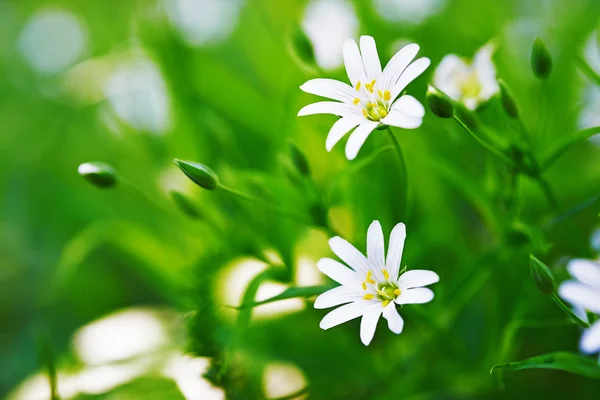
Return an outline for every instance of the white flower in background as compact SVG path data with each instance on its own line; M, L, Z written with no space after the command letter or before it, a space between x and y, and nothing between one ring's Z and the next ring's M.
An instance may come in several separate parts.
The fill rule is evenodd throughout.
M406 234L405 224L399 223L392 229L386 260L385 256L383 231L379 222L375 220L369 227L367 235L367 258L347 241L339 237L330 238L329 244L334 253L351 268L329 258L321 259L317 264L319 270L342 285L322 294L316 299L314 307L320 309L343 305L329 313L321 320L320 327L325 330L361 316L360 338L364 345L369 345L374 335L378 321L381 315L387 320L389 329L399 335L402 331L404 322L397 310L396 305L428 303L435 296L430 289L422 287L439 281L439 277L435 272L426 270L413 270L400 274L400 265Z
M457 55L453 54L446 55L442 60L435 71L433 81L434 86L442 91L455 101L463 103L468 109L473 110L480 104L488 100L500 90L496 78L496 70L491 59L496 47L492 44L487 44L476 53L471 64L466 61Z
M417 25L421 23L429 17L437 13L440 13L444 6L445 0L373 0L373 5L377 13L385 20L391 22L400 22L407 25Z
M570 274L574 279L565 282L560 285L558 293L565 300L573 305L577 314L585 320L587 320L584 310L600 315L600 264L594 261L581 259L575 259L570 261L567 268ZM600 319L589 328L585 330L581 338L580 344L580 348L583 353L590 354L600 352Z
M327 152L351 130L357 127L347 142L345 152L348 159L353 160L372 131L381 125L389 125L409 129L419 128L425 112L423 105L411 95L403 95L396 99L409 83L421 75L430 64L430 59L423 57L411 63L419 50L418 44L409 44L394 55L383 71L381 66L374 38L364 35L360 39L360 49L354 40L348 38L343 47L344 63L352 86L342 82L330 79L314 79L307 82L299 88L306 92L338 101L324 101L311 104L301 109L297 115L302 116L320 114L333 114L341 117L332 127L326 140Z

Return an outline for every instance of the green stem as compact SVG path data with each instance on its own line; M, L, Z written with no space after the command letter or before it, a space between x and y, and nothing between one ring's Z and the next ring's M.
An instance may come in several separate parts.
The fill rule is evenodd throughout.
M587 62L584 57L580 56L578 56L576 60L580 68L585 75L590 79L600 86L600 74L595 71Z
M559 215L562 213L561 207L551 187L547 181L543 177L539 176L536 179L549 203Z
M514 162L503 153L499 150L494 147L483 140L472 131L458 116L454 115L453 120L481 145L487 150L502 160L509 165L515 167Z
M295 219L299 222L311 225L315 222L308 219L307 220L306 216L289 210L282 209L275 205L267 202L264 200L254 196L222 184L218 184L220 189L244 200L258 204L272 211L276 212L281 215L289 217Z
M557 305L560 308L569 316L579 325L584 328L589 328L590 326L589 322L584 321L577 316L555 293L550 296L551 298Z
M567 136L558 143L548 152L549 154L545 159L542 165L542 171L546 170L565 152L574 144L580 141L585 140L597 134L600 134L600 126L597 126L582 130L571 135Z
M404 186L401 194L402 198L402 204L404 208L402 214L401 214L403 218L408 215L410 210L409 201L410 200L409 193L409 189L408 174L406 160L398 140L389 126L386 130L389 136L397 155L401 168L401 179Z

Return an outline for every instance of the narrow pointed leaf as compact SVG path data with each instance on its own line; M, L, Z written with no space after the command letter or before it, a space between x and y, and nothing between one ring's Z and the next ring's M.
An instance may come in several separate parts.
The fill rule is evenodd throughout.
M537 356L521 361L498 364L492 367L490 374L499 369L504 369L512 371L531 369L549 369L560 370L583 376L594 379L600 379L600 364L595 360L575 353L563 352L556 352Z
M332 288L332 286L328 285L324 285L320 286L296 287L287 288L285 291L278 295L262 301L250 303L246 303L234 308L239 309L251 308L270 303L282 300L301 297L302 298L306 298L318 295Z

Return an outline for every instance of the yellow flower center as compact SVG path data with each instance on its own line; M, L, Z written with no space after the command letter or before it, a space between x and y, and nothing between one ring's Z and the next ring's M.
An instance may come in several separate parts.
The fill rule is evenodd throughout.
M462 98L475 98L479 97L483 89L477 73L474 69L473 71L459 81L459 86Z
M356 84L355 89L358 93L356 98L353 101L354 105L361 107L363 115L368 119L372 121L379 121L387 116L390 110L391 92L388 90L384 90L376 89L377 80L372 80L371 82L363 85L360 81ZM364 85L365 92L360 91Z
M366 300L373 300L373 299L381 301L383 307L386 307L390 302L395 300L401 293L401 291L394 282L389 281L390 276L387 270L383 269L382 271L385 281L383 282L378 282L373 279L372 271L368 271L365 279L362 283L362 289L369 292L362 297Z

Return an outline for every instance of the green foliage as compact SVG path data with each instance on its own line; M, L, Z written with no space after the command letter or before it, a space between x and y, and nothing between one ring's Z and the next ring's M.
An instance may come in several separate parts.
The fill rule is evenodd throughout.
M497 370L506 369L504 370L516 371L530 369L551 369L560 370L594 379L600 379L600 366L596 360L575 353L561 352L556 352L528 358L522 361L505 363L494 365L491 370L490 374Z

